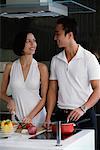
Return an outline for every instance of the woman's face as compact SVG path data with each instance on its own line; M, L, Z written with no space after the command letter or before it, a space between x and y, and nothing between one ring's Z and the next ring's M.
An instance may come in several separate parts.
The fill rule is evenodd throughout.
M24 49L24 54L27 55L31 55L35 54L36 49L37 45L36 40L33 34L32 33L28 33L27 36Z

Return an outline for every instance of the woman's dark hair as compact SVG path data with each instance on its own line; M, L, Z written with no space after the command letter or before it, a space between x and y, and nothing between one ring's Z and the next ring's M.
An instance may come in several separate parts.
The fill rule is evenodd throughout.
M57 20L57 24L62 24L63 26L64 31L65 29L65 35L70 32L72 32L74 36L75 40L76 39L77 33L77 23L74 18L71 18L67 16L63 16L65 17L62 17Z
M24 49L27 36L28 33L32 33L33 35L33 32L31 31L24 31L19 33L18 33L15 38L13 45L13 50L16 55L21 56L24 54L23 48Z

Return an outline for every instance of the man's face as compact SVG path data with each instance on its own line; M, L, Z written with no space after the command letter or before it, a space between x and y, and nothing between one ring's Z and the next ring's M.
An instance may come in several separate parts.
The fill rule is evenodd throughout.
M54 40L58 41L57 42L58 47L61 48L65 48L67 46L69 38L68 33L65 35L65 32L63 28L62 24L57 24L55 30Z

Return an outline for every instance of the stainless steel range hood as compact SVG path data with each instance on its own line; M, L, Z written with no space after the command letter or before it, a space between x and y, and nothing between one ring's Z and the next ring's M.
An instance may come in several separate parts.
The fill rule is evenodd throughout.
M77 13L95 13L96 11L95 2L96 4L95 0L62 0L1 0L0 3L0 16L12 18L20 18L38 16L56 16L63 15L67 16L68 14Z
M12 18L22 18L26 17L41 16L56 16L63 15L67 16L68 14L68 10L67 6L65 6L62 4L55 2L52 1L54 0L6 0L6 3L5 4L1 4L0 12L1 12L0 16Z

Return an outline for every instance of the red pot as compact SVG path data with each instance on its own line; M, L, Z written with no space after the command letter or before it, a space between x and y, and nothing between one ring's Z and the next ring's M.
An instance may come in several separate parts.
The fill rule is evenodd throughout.
M64 134L69 134L73 132L74 130L74 128L75 124L73 123L68 123L64 124L61 124L61 133ZM52 132L55 133L56 133L56 124L52 124Z

